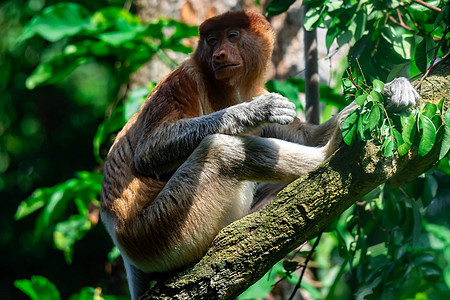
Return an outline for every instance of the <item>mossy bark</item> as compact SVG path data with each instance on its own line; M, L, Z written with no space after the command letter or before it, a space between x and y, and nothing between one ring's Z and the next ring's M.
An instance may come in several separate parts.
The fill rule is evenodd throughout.
M408 154L402 157L383 157L380 151L381 147L373 141L358 143L351 148L344 146L340 149L328 160L317 168L293 182L280 193L273 202L264 209L237 221L222 230L218 235L204 257L197 263L165 280L160 281L141 298L146 299L233 299L265 274L273 265L298 246L314 237L320 232L335 218L359 199L382 183L398 185L411 180L431 167L438 159L440 145L436 144L433 150L426 157L418 157L416 149L411 149ZM450 98L450 59L439 65L423 83L420 93L424 101L438 102L443 96L447 96L446 109Z

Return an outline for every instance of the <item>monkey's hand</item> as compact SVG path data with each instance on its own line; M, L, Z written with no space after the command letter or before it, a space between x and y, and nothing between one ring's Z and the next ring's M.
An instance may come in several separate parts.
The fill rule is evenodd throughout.
M382 93L386 100L385 106L387 111L396 112L400 112L406 109L411 106L415 105L415 101L420 97L417 92L407 79L403 77L399 77L390 82L386 84Z
M269 93L261 96L248 103L249 107L250 115L249 117L254 119L255 124L268 123L275 123L285 125L293 122L296 116L295 105L287 99L279 94L275 93Z

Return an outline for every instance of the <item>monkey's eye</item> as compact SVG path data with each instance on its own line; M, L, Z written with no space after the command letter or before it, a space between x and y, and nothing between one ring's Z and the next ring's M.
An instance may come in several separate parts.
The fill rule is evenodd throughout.
M239 37L239 31L237 30L232 30L227 33L227 38L231 40L236 39Z
M213 35L209 35L211 36L208 36L206 40L207 40L208 45L213 46L217 44L219 39L215 36Z

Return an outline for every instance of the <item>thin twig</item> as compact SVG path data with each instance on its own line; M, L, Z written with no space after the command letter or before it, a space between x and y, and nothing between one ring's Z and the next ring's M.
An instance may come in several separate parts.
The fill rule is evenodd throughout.
M405 28L407 27L411 29L412 30L409 26L406 25L403 20L402 15L400 12L400 8L399 10L398 6L396 10L397 14L400 24L403 24L401 25L406 27Z
M390 21L391 20L394 23L409 31L413 33L417 33L417 32L402 22L397 21L395 18L389 15L388 17Z
M361 66L359 62L359 60L360 59L356 58L356 61L360 72L362 77L363 77L364 84L367 88L368 86L368 84L364 75L364 73Z
M411 21L418 30L419 28L419 27L417 23L412 15L409 11L407 7L402 7L405 9L406 13L409 17Z
M445 61L445 60L449 55L450 57L450 52L448 52L448 53L441 57L441 59L432 66L431 70L432 70L444 61ZM408 78L409 81L413 81L414 80L422 75L422 72L420 72Z
M432 5L429 4L421 0L412 0L415 2L432 10L439 12L441 11L441 9Z
M348 77L348 78L357 89L362 89L362 87L361 87L355 83L353 77L352 79L352 75L348 70L348 69L346 70Z
M322 235L323 231L319 233L315 242L304 263L302 271L300 275L299 281L297 283L289 299L290 300L292 300L297 291L300 287L301 285L302 279L306 270L308 262L309 262L315 249L319 243L320 239Z
M435 51L434 56L431 62L429 67L426 71L425 73L419 81L417 85L415 87L416 89L420 88L420 87L424 80L428 75L433 67L434 67L434 63L438 55L439 50L441 47L444 41L447 34L450 30L450 26L447 26L439 43L438 46ZM448 55L447 53L446 55Z

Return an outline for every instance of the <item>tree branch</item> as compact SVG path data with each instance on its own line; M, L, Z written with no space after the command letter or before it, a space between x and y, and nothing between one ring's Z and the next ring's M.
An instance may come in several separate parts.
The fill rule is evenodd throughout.
M440 8L436 7L425 2L421 0L412 0L415 2L423 6L435 11L440 12L441 10Z
M383 157L379 146L373 140L366 143L358 143L351 148L344 146L337 151L332 157L317 168L290 184L265 209L234 222L220 232L203 258L197 263L165 280L158 282L141 299L231 299L237 296L260 278L277 262L301 244L318 235L330 222L364 195L382 183L401 184L430 168L438 159L440 144L425 157L418 157L416 150L412 149L403 157ZM434 88L424 89L429 83L434 84L432 80L434 75L443 84L439 86L443 94L449 97L450 76L449 60L445 63L439 65L423 83L421 93L425 100L438 102L442 97ZM425 98L424 91L431 91ZM448 108L448 100L445 107Z

